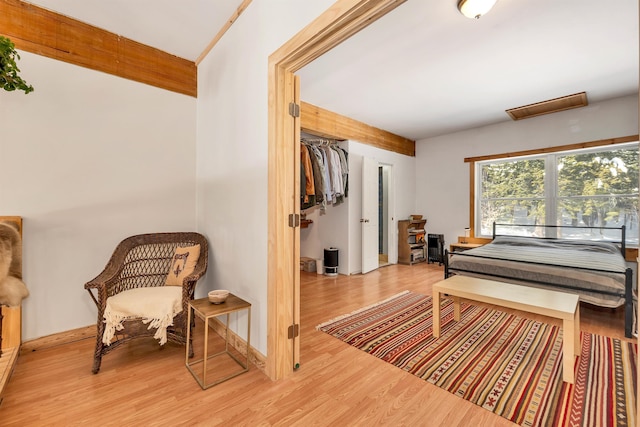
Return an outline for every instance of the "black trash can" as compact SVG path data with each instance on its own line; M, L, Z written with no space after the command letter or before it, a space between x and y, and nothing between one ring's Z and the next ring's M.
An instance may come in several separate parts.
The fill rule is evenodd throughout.
M337 276L338 272L338 249L331 247L324 249L324 263L325 275L330 276Z

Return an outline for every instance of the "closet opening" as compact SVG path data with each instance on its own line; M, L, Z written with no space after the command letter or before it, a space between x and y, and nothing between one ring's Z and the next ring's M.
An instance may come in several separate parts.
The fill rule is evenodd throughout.
M300 146L300 210L301 214L300 249L301 265L315 261L316 273L332 275L339 274L349 275L350 271L349 252L349 162L348 141L325 138L301 131ZM331 256L331 264L324 259L328 250ZM337 255L337 266L335 261Z

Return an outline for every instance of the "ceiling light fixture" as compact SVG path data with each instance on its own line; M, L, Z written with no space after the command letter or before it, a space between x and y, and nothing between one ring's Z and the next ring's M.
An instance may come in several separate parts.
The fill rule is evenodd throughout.
M492 7L493 7L497 0L460 0L458 4L458 8L462 14L466 17L475 19L479 19L483 15L490 11Z

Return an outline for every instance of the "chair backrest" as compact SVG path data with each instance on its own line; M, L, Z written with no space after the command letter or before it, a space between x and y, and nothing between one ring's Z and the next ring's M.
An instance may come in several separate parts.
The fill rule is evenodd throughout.
M130 289L142 287L163 286L165 282L176 248L200 244L200 256L194 270L194 274L200 276L206 272L208 261L208 247L206 238L202 234L191 232L177 232L175 233L155 233L132 236L122 241L115 250L109 263L119 268L118 283L113 290L114 294Z

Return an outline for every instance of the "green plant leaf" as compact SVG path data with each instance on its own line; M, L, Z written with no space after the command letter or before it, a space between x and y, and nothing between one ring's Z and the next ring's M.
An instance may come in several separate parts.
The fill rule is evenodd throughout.
M21 58L15 48L14 43L6 37L0 36L0 86L6 91L22 90L27 94L35 90L32 86L27 84L19 75L20 70L15 62Z

